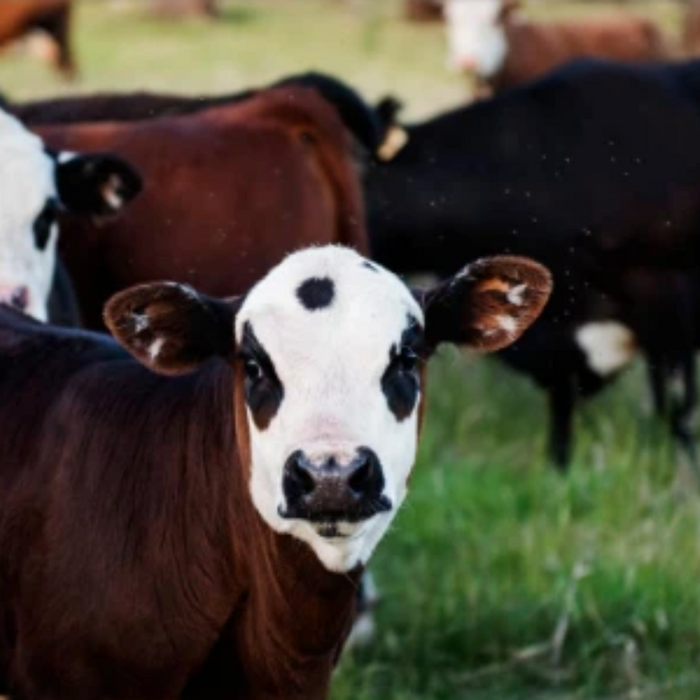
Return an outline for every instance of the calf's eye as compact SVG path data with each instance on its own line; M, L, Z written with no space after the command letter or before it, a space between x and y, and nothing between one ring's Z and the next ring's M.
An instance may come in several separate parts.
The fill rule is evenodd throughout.
M404 372L408 373L412 372L416 369L418 361L418 355L410 348L404 345L401 349L397 358L400 369Z
M252 382L259 380L262 376L262 370L260 364L256 361L252 359L248 359L245 361L244 368L246 378Z

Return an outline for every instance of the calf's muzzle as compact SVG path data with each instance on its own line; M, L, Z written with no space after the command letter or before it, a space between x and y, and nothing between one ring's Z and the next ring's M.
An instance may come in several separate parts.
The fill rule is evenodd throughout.
M391 509L391 502L382 493L385 484L382 466L376 453L367 447L361 447L354 458L345 465L332 456L320 462L313 462L303 451L297 450L288 459L284 467L283 485L286 507L280 508L280 516L287 518L304 519L314 523L357 523Z

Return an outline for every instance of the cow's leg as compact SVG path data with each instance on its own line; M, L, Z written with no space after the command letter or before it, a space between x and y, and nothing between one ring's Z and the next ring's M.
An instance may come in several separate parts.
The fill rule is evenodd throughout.
M550 424L549 447L550 457L555 465L560 471L564 472L568 469L571 455L573 413L575 404L575 392L573 383L569 377L565 377L555 384L549 387L548 392L550 416Z
M663 358L657 358L649 355L646 360L648 377L654 411L657 417L665 417L667 414L667 368L666 363Z
M673 405L671 409L671 427L673 435L679 447L689 460L695 476L700 480L700 466L698 462L697 449L694 430L692 425L697 404L697 382L694 353L691 348L687 348L677 365L676 377L674 379L674 390Z

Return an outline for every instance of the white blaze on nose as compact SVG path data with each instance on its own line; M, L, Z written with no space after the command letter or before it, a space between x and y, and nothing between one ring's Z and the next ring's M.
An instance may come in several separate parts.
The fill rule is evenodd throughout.
M606 377L620 370L633 360L636 350L636 341L634 333L626 326L618 322L612 321L601 321L586 324L578 328L575 333L575 338L578 345L585 354L590 369L601 377Z

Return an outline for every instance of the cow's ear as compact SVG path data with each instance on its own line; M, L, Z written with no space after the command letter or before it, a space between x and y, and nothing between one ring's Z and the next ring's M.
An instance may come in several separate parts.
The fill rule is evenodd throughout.
M97 215L107 215L116 213L139 194L142 188L142 181L138 172L127 162L117 157L107 154L92 154L84 155L61 153L56 156L56 184L60 203L69 211L80 214Z
M546 304L552 289L552 280L549 271L541 265L524 257L499 256L479 260L465 267L462 271L430 290L416 293L424 308L426 342L433 348L444 342L489 352L499 350L514 342L537 318Z
M118 293L109 300L104 310L104 320L111 333L136 359L155 372L168 375L184 374L194 370L212 357L231 358L235 350L234 320L242 299L219 300L200 294L187 285L163 282L137 286Z

